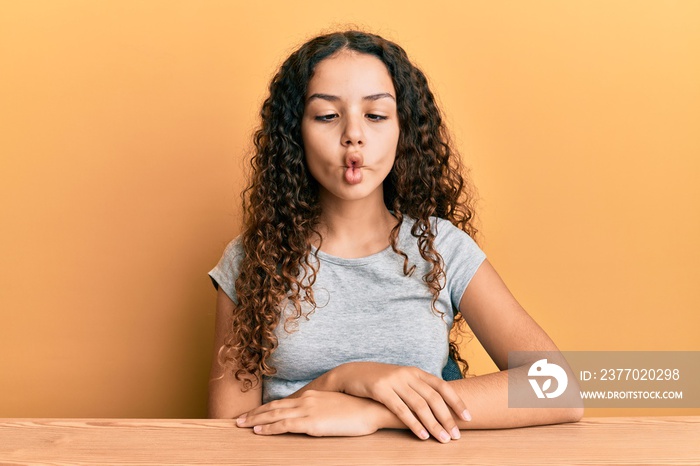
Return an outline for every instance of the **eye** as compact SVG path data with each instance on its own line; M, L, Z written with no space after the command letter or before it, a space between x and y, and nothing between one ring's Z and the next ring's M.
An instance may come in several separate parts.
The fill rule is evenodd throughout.
M380 121L385 120L389 117L380 115L372 114L367 114L366 116L369 120L374 121Z
M329 114L316 116L313 118L317 121L325 122L329 122L338 117L338 114L333 113L335 114Z

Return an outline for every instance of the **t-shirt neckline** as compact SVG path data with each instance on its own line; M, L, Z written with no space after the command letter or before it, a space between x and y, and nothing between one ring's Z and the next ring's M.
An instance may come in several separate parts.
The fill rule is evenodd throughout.
M372 263L381 259L389 254L394 254L391 244L382 250L360 258L345 258L332 255L319 250L313 245L311 247L311 254L313 255L317 254L317 257L325 262L331 263L344 266L361 266ZM405 216L399 230L397 240L397 245L399 248L402 241L402 235L406 228L410 231L412 220Z
M364 257L354 258L345 258L332 255L319 250L314 246L312 244L312 255L317 254L317 257L321 260L332 263L345 266L362 266L379 260L386 255L393 252L391 245L382 250Z

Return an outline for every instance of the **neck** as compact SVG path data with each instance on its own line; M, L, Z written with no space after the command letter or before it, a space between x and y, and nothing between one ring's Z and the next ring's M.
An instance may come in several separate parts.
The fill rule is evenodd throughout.
M319 231L323 239L320 250L337 257L350 258L364 257L382 251L390 245L389 238L390 232L397 222L395 218L384 204L382 192L380 196L352 201L346 201L335 199L331 202L326 202L321 198L322 213L319 224Z

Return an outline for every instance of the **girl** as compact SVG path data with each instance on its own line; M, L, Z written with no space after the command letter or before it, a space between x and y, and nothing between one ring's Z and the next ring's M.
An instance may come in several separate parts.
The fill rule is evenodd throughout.
M243 197L244 232L230 244L210 276L218 289L215 350L210 387L210 417L237 418L237 424L264 435L292 432L314 435L365 435L382 428L410 428L421 440L433 436L443 443L460 437L460 428L492 428L575 421L581 417L581 409L543 409L507 408L508 351L556 350L556 346L515 300L474 241L473 196L461 173L459 156L452 147L426 78L409 60L401 47L376 35L351 30L315 37L291 55L273 79L261 112L262 125L255 135L251 178ZM502 372L465 379L455 369L455 360L467 367L449 336L453 324L464 318Z

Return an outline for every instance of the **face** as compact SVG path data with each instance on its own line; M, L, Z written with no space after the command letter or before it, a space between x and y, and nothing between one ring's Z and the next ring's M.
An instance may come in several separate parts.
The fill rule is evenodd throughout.
M301 128L307 165L312 175L319 183L321 202L355 201L363 199L383 202L382 183L391 170L395 159L399 133L399 126L396 104L396 94L391 77L385 65L376 56L347 51L342 51L320 62L316 67L312 78L309 82Z

